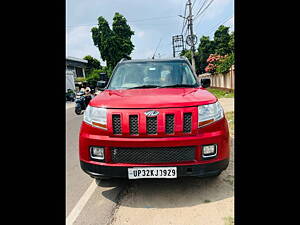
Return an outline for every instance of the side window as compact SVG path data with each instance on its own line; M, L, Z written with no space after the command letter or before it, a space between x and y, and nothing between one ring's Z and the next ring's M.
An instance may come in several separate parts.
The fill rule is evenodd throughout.
M184 65L183 67L182 84L190 84L194 83L191 76L193 76L193 74L191 74L191 72L188 66L189 65Z

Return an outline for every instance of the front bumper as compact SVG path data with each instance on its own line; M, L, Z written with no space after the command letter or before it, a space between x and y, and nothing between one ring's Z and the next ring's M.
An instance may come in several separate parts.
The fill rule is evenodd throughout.
M176 166L177 168L177 177L191 176L204 177L218 174L219 173L226 169L229 163L229 162L228 158L224 160L219 161L212 163L201 164L195 165L190 165ZM123 166L119 167L109 166L105 166L92 164L81 161L80 162L80 163L82 170L94 178L114 177L119 178L128 178L128 168L132 168L132 165L131 167Z
M230 156L229 152L229 135L227 122L225 118L206 127L197 130L196 134L191 136L171 137L132 138L118 137L111 137L107 135L100 129L91 127L89 124L82 123L79 140L79 156L81 164L81 167L85 172L94 177L128 177L128 168L137 167L157 167L176 166L178 169L178 176L204 176L219 173L227 167ZM194 160L182 162L156 163L115 163L112 159L112 147L137 148L160 147L176 147L178 146L194 146L196 147ZM104 147L105 162L98 162L91 159L89 150L90 146L99 146ZM218 153L214 158L208 159L202 158L202 146L216 143L218 147Z

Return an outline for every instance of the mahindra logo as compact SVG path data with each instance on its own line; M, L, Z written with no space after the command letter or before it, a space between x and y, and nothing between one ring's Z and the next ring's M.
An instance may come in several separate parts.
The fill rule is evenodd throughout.
M159 113L160 112L153 110L151 110L144 113L147 117L153 117L158 115Z

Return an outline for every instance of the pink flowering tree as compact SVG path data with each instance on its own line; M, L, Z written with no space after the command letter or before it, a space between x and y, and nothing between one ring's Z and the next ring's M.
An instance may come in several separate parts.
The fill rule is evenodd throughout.
M215 54L210 54L210 55L207 60L208 64L205 69L206 72L213 74L215 73L217 68L218 64L225 56L223 56Z

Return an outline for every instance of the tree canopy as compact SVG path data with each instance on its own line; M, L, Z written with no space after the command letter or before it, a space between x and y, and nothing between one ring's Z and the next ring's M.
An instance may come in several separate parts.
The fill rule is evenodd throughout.
M87 75L91 73L94 70L100 69L102 68L100 64L99 60L96 59L89 55L86 56L82 59L84 59L88 61L88 62L85 70Z
M217 65L221 68L216 72L222 72L227 71L230 67L234 62L234 31L229 35L229 27L222 25L215 31L213 40L210 40L209 36L203 36L200 38L200 42L196 52L195 53L196 73L199 74L206 72L205 68L207 68L209 64L208 59L212 55L224 56L220 63ZM183 50L180 55L182 56L186 56L191 63L191 50Z
M204 73L205 71L205 67L208 65L207 60L210 54L214 54L215 50L215 48L214 41L211 41L209 38L209 36L202 36L200 39L199 47L198 48L199 58L199 62L198 62L200 69L200 73Z
M231 53L231 50L229 45L230 37L229 31L229 27L227 27L221 24L214 34L215 49L215 53L221 55L225 55Z
M92 34L92 38L95 46L97 46L100 52L101 57L106 63L111 71L119 61L123 58L130 59L130 55L134 48L134 46L131 41L131 36L135 34L131 29L127 22L126 18L122 15L120 13L116 12L113 18L112 29L110 27L108 23L102 15L98 19L98 27L93 27L91 30Z

